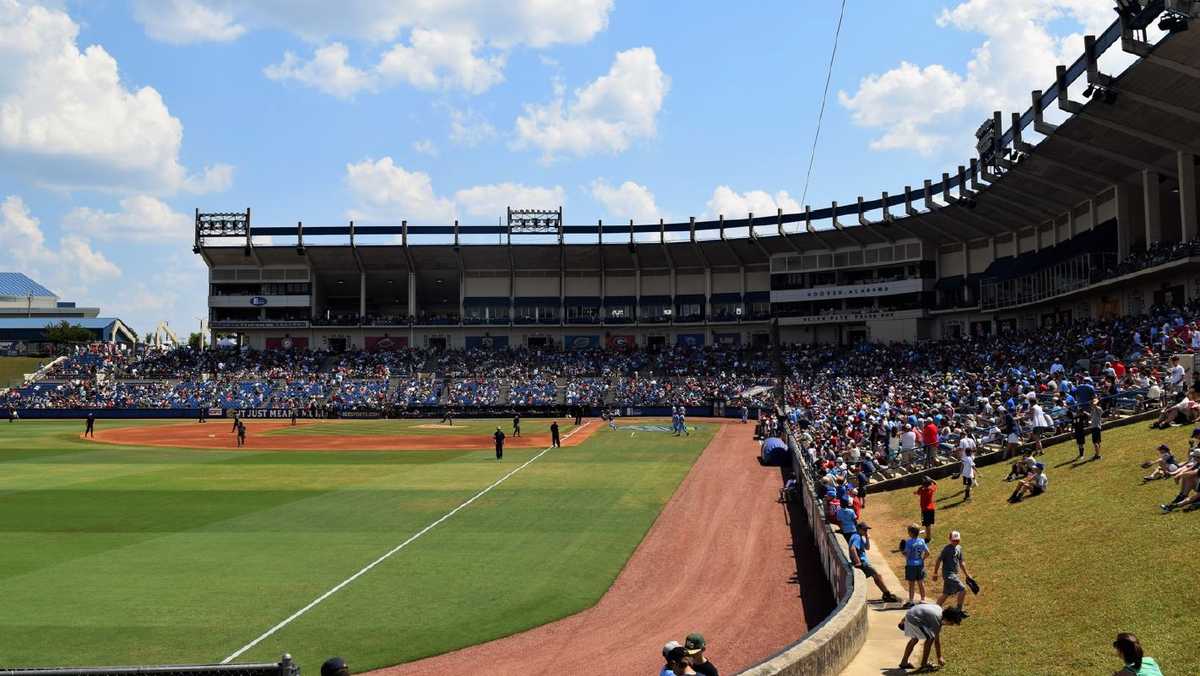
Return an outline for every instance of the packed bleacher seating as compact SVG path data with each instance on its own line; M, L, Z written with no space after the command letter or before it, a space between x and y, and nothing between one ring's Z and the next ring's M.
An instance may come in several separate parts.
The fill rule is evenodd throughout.
M0 393L0 406L16 408L262 408L330 411L459 408L539 408L559 406L684 406L771 407L782 390L784 403L812 419L808 434L820 431L835 450L852 444L883 453L883 461L915 463L928 444L916 450L903 425L924 430L931 422L939 431L933 454L952 455L959 436L1005 442L1013 432L1028 440L1034 427L1064 429L1081 399L1102 398L1108 406L1131 407L1178 392L1164 357L1174 352L1200 351L1197 306L1176 310L1157 308L1151 314L1108 321L1080 321L1048 330L921 344L861 344L853 347L783 346L774 350L732 346L676 347L655 351L631 350L476 349L439 352L412 349L337 354L295 350L131 350L97 346L79 349L56 365L43 380Z
M983 338L910 344L868 344L839 348L793 347L782 352L786 370L785 401L799 440L814 462L852 465L862 463L887 477L958 459L961 449L986 444L1013 452L1029 443L1036 454L1044 437L1071 429L1080 410L1087 412L1095 401L1101 420L1119 410L1137 410L1185 400L1189 386L1175 353L1200 351L1200 323L1194 322L1198 308L1156 308L1146 315L1107 321L1080 321L1050 329ZM1200 407L1188 406L1179 414L1193 423L1200 414Z

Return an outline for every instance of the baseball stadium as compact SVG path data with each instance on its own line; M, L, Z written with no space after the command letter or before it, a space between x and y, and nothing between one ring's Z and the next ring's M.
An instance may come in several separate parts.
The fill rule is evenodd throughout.
M1071 61L1029 83L1028 108L992 113L969 140L978 154L905 186L857 186L841 201L790 210L644 222L567 222L560 204L510 204L497 224L259 223L252 208L195 208L188 255L206 267L206 315L199 338L186 345L165 324L142 338L120 318L67 301L22 271L0 272L0 376L0 676L183 674L197 676L499 673L728 674L1197 674L1193 538L1200 536L1200 181L1200 1L1118 0L1108 29L1071 42Z

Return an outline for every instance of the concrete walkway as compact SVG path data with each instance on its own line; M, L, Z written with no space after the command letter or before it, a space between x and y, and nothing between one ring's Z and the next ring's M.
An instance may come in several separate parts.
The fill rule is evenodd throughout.
M881 595L873 580L867 582L869 605L867 638L861 650L847 668L841 672L842 676L899 676L908 672L898 668L907 639L897 626L906 613L901 607L903 600L907 598L907 587L892 571L883 552L873 547L869 557L871 564L881 575L889 590L902 599L901 603L883 604L878 601ZM919 645L914 659L920 660ZM926 581L927 592L931 590L929 580Z

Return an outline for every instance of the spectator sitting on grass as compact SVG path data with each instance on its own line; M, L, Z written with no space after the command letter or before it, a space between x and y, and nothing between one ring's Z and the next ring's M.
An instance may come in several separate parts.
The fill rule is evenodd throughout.
M1010 472L1004 481L1020 480L1027 477L1036 467L1037 461L1032 455L1028 455L1011 464Z
M1196 492L1200 485L1200 448L1194 448L1189 454L1189 460L1168 476L1181 485L1178 495L1170 502L1159 506L1165 513L1181 507L1186 511L1191 511L1200 508L1200 492Z
M1194 402L1189 396L1185 396L1175 404L1163 409L1158 419L1151 426L1152 428L1165 429L1173 425L1186 425L1195 422L1200 415L1200 403Z
M1179 468L1175 458L1166 444L1161 444L1158 448L1159 457L1143 462L1141 466L1144 470L1153 468L1149 474L1143 477L1144 482L1165 478L1174 472Z
M1112 676L1163 676L1162 672L1154 658L1144 656L1144 652L1137 637L1130 633L1119 633L1112 645L1124 663L1124 667L1116 672Z
M1034 496L1040 495L1046 491L1048 483L1048 478L1045 473L1045 466L1041 463L1036 463L1032 472L1025 478L1021 480L1009 500L1012 503L1020 502L1025 495Z
M881 601L887 603L896 602L900 599L890 592L881 576L870 564L866 553L869 548L869 533L870 527L866 522L857 523L857 532L849 537L849 550L852 563L855 567L860 568L866 577L872 579L883 594Z
M925 540L921 537L922 531L915 523L907 527L908 537L902 544L902 551L905 556L905 578L908 589L908 598L903 607L908 608L913 607L914 587L919 587L922 602L926 601L926 593L924 581L926 576L925 563L929 553L929 549Z

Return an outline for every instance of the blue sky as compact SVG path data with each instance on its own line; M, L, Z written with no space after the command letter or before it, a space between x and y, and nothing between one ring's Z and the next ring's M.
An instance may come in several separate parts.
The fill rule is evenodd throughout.
M564 207L567 222L673 219L798 209L839 5L834 2L625 2L621 0L459 0L453 3L298 0L0 0L0 268L24 271L69 298L101 306L144 333L162 318L181 330L194 326L206 303L203 265L190 251L192 210L252 210L257 224L373 222L495 223L505 206ZM968 160L974 126L993 109L1024 109L1030 89L1050 84L1054 65L1080 53L1082 32L1099 32L1115 17L1104 0L912 0L890 3L849 1L807 203L817 206L919 183Z

